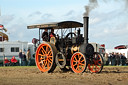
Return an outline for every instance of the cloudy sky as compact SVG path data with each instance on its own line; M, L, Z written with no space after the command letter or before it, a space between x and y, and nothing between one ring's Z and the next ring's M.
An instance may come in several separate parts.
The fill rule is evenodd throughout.
M55 22L67 20L73 21L77 21L83 23L83 15L85 11L85 6L89 5L89 0L5 0L0 0L0 5L1 13L0 20L0 24L3 24L8 31L7 33L9 36L10 41L14 41L18 40L31 42L33 37L38 38L38 30L36 29L30 29L32 30L27 29L27 27L28 25L44 23L51 22ZM90 11L89 16L90 17L89 24L89 42L95 42L101 44L105 44L106 46L106 48L113 48L114 46L121 45L123 44L128 45L128 4L127 6L128 1L126 0L97 0L96 6L93 10ZM90 0L90 1L94 1L92 0Z

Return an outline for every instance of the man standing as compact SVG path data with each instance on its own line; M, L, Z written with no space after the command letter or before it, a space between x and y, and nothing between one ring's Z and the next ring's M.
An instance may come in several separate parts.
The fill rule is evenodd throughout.
M20 66L22 66L22 50L20 50L19 55L20 60L19 61Z
M30 49L28 49L26 56L27 58L28 66L30 66L31 58Z
M48 41L48 29L45 29L43 33L42 32L42 37L43 41Z
M26 57L25 52L23 52L22 57L23 66L26 66Z

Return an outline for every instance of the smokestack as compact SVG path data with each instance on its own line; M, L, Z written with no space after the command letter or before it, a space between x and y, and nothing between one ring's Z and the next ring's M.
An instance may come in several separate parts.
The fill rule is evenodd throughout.
M84 43L88 44L88 39L89 41L88 36L88 27L89 17L88 16L84 16L83 18L84 24Z

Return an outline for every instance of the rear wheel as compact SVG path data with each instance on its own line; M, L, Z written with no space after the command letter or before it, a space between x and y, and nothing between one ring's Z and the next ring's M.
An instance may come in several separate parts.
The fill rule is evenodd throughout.
M72 55L70 63L71 63L71 68L73 72L77 73L81 73L85 71L87 66L86 62L86 58L85 57L82 53L78 52L77 52Z
M103 67L103 60L102 56L98 53L94 53L93 57L89 59L89 62L88 67L90 72L95 73L100 73L102 71Z
M35 59L36 63L36 64L39 70L43 72L50 72L54 71L54 70L56 67L55 60L55 56L57 51L55 46L51 43L47 43L49 42L45 43L47 42L43 43L40 45L39 46L37 49L36 54L36 59L35 57L36 61Z

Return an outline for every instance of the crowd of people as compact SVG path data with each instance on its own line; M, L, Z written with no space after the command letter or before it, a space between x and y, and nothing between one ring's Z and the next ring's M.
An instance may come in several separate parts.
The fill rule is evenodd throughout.
M18 61L15 59L15 56L13 56L10 61L6 58L8 57L5 57L4 61L4 65L7 66L16 66Z
M15 56L12 57L10 61L6 58L8 57L5 57L4 61L4 65L7 66L18 66L16 65L25 66L30 66L31 58L30 50L29 48L26 55L24 51L23 53L22 50L20 50L19 55L19 64L18 61L15 57Z
M30 50L29 48L26 55L24 51L23 53L22 50L20 50L19 55L20 60L19 61L20 66L30 66L31 57Z
M108 53L110 54L106 53L104 58L106 59L104 59L105 61L104 60L105 65L119 66L122 66L120 65L125 66L126 65L126 61L127 59L124 52L123 54L121 53L117 53L111 52L113 53Z

